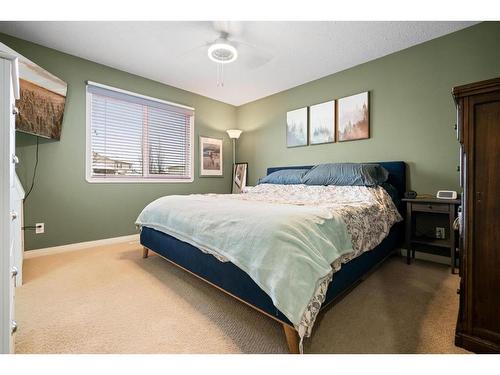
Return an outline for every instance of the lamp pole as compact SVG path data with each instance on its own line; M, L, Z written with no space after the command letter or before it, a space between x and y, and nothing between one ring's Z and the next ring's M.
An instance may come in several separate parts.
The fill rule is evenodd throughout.
M225 130L232 141L233 155L233 162L232 171L233 169L232 175L233 173L232 190L231 190L233 193L235 168L236 160L236 154L235 149L236 141L240 136L242 132L241 130L237 129L227 129L229 130Z
M232 140L233 152L233 165L235 164L236 160L235 147L235 143L236 141L240 136L242 132L242 131L238 129L228 129L226 131L228 135L231 139Z
M233 154L233 165L234 165L236 161L235 156L235 146L236 138L232 138L232 142Z

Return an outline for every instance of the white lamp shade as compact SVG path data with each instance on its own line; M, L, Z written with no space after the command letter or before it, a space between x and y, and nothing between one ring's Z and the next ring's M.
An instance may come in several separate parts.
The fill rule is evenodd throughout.
M238 139L240 136L242 132L242 130L236 129L228 129L226 131L228 135L231 139Z

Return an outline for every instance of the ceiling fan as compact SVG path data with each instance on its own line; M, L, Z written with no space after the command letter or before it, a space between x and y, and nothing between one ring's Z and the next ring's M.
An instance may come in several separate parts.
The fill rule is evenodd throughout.
M206 50L207 55L210 60L216 63L217 69L217 87L224 87L224 66L237 61L242 63L248 68L255 69L266 64L273 59L273 55L265 49L256 46L243 40L244 39L242 22L226 21L213 21L208 32L212 33L215 31L219 36L217 39L206 42L199 46L192 49L187 52L195 51L201 48ZM208 22L203 25L210 25Z

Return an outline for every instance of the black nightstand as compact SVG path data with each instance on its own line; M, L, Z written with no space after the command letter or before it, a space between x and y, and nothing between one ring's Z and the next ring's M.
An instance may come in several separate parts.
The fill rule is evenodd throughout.
M448 256L448 250L451 257L451 272L454 273L459 259L457 255L457 237L452 225L457 215L458 207L461 203L459 199L453 200L449 200L433 198L418 198L414 199L402 199L406 204L406 226L405 241L407 252L407 263L411 264L411 257L415 258L415 250L423 251L422 247L436 249L431 253ZM436 238L434 230L438 226L445 229L445 238Z

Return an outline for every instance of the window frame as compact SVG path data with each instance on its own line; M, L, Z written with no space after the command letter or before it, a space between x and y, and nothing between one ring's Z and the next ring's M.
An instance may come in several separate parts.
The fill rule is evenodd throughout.
M88 183L192 183L194 180L194 152L195 147L194 143L195 109L191 107L140 94L91 81L86 81L85 91L86 97L86 143L85 166L85 178ZM148 167L143 165L143 171L147 172L140 177L115 177L111 176L101 177L92 176L92 149L91 126L91 94L88 89L90 85L148 100L154 101L176 107L194 111L190 119L190 132L189 136L190 142L190 161L189 178L177 178L166 175L163 177L150 177Z

